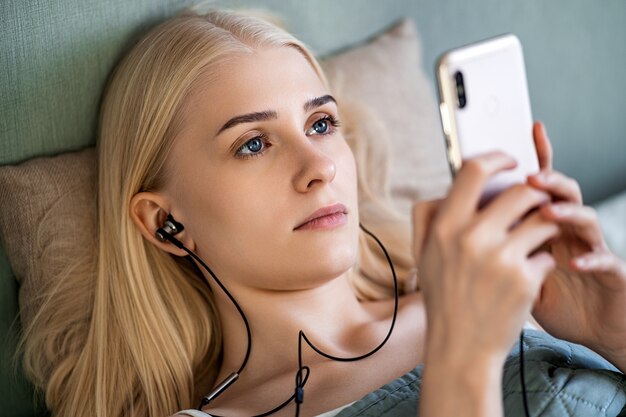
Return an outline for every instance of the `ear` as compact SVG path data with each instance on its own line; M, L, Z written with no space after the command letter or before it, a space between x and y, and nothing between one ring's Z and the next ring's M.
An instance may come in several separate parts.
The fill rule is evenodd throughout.
M130 207L130 216L134 223L145 239L159 248L167 252L177 256L188 256L187 252L177 247L169 241L161 242L156 236L156 231L164 225L167 216L170 212L170 207L166 199L158 193L150 192L141 192L134 195L131 200ZM174 236L186 246L190 251L195 251L195 243L186 229ZM182 222L174 217L176 221Z

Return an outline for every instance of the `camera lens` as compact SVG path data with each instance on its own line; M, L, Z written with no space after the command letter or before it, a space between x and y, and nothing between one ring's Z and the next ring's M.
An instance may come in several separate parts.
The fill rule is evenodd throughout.
M458 103L459 108L464 108L467 103L466 93L464 83L463 74L458 70L454 75L456 86L457 93Z

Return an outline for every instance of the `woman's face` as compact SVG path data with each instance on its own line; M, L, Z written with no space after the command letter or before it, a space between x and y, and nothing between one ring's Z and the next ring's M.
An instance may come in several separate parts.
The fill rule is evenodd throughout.
M341 133L335 125L338 118L336 103L305 58L292 47L257 49L253 53L239 55L220 66L189 99L183 131L176 139L166 164L169 177L163 191L170 199L173 216L183 224L196 245L196 252L225 281L268 290L290 290L310 288L345 273L355 263L358 243L358 219L356 169L353 156ZM328 209L333 214L306 223L319 209Z

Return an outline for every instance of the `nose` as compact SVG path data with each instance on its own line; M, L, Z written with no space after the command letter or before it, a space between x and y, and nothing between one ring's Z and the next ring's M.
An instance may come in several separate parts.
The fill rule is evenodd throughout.
M293 184L295 189L299 192L305 193L322 184L332 182L336 174L336 165L333 159L323 152L318 143L317 145L314 141L307 141L305 145L299 146L296 151L298 155L296 172L293 178Z

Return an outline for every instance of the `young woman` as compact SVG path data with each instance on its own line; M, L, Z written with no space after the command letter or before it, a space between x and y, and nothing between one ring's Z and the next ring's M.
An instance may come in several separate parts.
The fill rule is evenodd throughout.
M345 406L425 363L420 406L421 416L496 416L502 414L502 365L532 309L539 324L553 335L591 347L622 370L626 369L626 267L605 247L593 210L582 205L577 182L551 170L551 148L542 126L536 123L534 135L543 172L502 193L483 209L476 209L484 184L494 173L514 167L514 161L502 154L487 154L466 163L444 201L415 206L413 227L394 217L376 185L382 172L365 171L369 138L362 136L332 94L314 57L299 41L266 21L230 12L212 12L205 15L185 14L162 24L143 37L118 66L106 90L101 113L99 143L99 240L98 269L95 277L74 277L77 283L94 279L86 296L94 304L73 329L61 328L45 333L27 346L26 364L45 346L64 345L64 356L47 368L30 366L29 371L45 390L48 407L58 416L166 416L197 405L217 385L236 372L240 378L202 408L206 413L242 417L262 414L296 397L273 415L316 415ZM375 232L386 245L398 275L401 295L395 316L393 273L377 243L359 228L359 223ZM409 285L413 267L418 266L421 291ZM318 349L336 358L363 358L357 361L337 361L316 352L301 335ZM52 299L44 308L56 308Z

